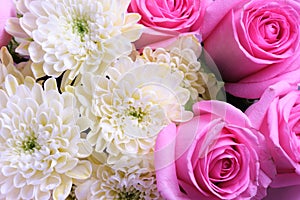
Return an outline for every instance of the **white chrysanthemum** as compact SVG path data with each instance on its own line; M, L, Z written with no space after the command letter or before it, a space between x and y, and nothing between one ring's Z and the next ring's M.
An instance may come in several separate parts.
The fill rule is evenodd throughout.
M172 67L172 69L182 73L184 77L181 83L181 86L188 89L191 94L191 98L193 102L199 101L203 99L216 99L217 94L222 86L222 82L218 82L214 74L205 72L201 66L201 63L196 59L198 59L194 51L190 48L185 48L181 49L175 46L167 50L163 48L157 48L155 51L148 47L144 48L142 55L137 58L145 61L145 63L163 63L168 65ZM201 48L200 43L198 48Z
M116 170L105 165L100 165L97 169L95 177L78 186L75 192L76 196L79 200L87 199L92 200L102 200L113 199L128 200L126 199L135 200L154 200L163 199L160 195L157 189L156 184L155 172L148 172L144 169L139 169L135 168L129 169L125 171L121 170Z
M46 75L50 76L57 77L64 73L63 85L69 84L76 76L86 71L102 73L108 64L117 57L124 54L129 54L132 48L131 43L140 37L141 31L141 25L136 24L141 17L137 14L125 12L131 0L17 0L17 11L21 14L21 18L14 18L8 21L7 31L15 37L20 44L16 51L24 55L29 55L34 64L32 66L35 77L38 78Z
M89 161L81 160L91 154L92 148L86 140L81 137L81 129L88 127L84 120L82 121L75 106L76 102L73 94L67 93L60 94L57 90L55 80L51 79L47 80L44 85L45 90L30 77L26 77L23 84L18 84L17 80L13 76L8 75L5 80L3 90L0 90L0 156L0 199L34 199L38 200L51 198L56 199L64 199L69 195L72 185L74 179L85 179L89 177L91 173L91 165Z
M82 79L81 86L75 87L75 92L82 105L82 114L94 121L95 123L87 137L90 143L96 146L95 150L100 152L105 150L111 156L118 156L124 154L146 154L152 151L155 143L156 134L164 127L172 121L177 122L187 121L193 116L192 112L184 110L184 106L190 97L189 91L179 86L182 80L182 74L174 71L166 65L153 64L145 64L138 62L133 62L128 57L124 57L116 61L114 65L107 70L103 76L97 76L90 73L85 74Z

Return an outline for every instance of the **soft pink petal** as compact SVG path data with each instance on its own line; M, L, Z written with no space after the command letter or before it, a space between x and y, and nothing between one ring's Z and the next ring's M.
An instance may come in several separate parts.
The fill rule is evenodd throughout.
M217 0L209 0L211 1L207 1L207 6L205 10L204 18L203 23L201 29L201 31L203 39L206 39L209 35L221 21L227 13L228 13L238 4L242 2L241 0L233 0L229 1Z
M226 91L235 96L237 96L243 98L253 99L260 98L264 91L270 86L277 83L277 82L284 81L291 83L299 83L300 81L300 69L290 72L283 73L275 77L270 79L253 82L245 82L241 81L236 83L226 83L225 85Z
M250 122L247 116L240 110L228 103L221 101L213 100L209 100L211 101L202 101L198 102L193 105L193 110L195 115L201 115L205 113L211 113L212 115L211 114L212 119L217 118L226 119L227 122L230 123L243 127L248 127L250 126Z
M278 83L269 87L262 95L260 101L257 102L250 106L245 112L246 114L249 118L252 124L255 128L259 129L265 116L271 102L278 96L287 92L291 89L291 86L286 82L278 82Z
M11 38L11 37L5 30L6 21L11 17L12 17L16 16L16 12L14 2L13 4L13 0L0 0L0 37L0 47L8 44Z
M158 189L164 198L172 200L172 199L185 200L189 199L180 191L177 177L176 173L175 160L175 150L176 128L176 124L171 124L160 132L157 138L155 148L155 164L157 184Z

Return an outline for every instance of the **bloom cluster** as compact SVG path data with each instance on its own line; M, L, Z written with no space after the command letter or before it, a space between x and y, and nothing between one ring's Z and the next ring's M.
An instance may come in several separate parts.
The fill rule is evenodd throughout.
M298 199L300 195L300 145L299 141L300 127L300 93L298 84L300 79L300 3L296 0L237 0L226 2L219 0L64 0L0 0L0 29L0 199L53 199L57 200L70 199L84 200L89 199L175 200L248 199Z

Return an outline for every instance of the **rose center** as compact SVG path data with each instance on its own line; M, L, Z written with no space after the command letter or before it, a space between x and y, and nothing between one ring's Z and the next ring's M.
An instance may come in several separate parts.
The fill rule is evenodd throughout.
M210 179L213 183L218 184L222 182L225 182L236 176L238 172L239 168L239 160L238 162L239 153L233 148L231 149L227 149L219 155L215 155L215 157L212 161L210 165L210 170L209 175Z
M232 161L228 158L226 158L222 160L222 167L220 173L221 176L225 176L229 173L232 166Z
M279 39L281 38L279 38L280 32L280 27L279 29L278 24L270 23L265 25L265 39L269 42L274 42L278 40Z
M231 167L231 163L230 159L227 158L223 160L222 163L222 169L227 169Z

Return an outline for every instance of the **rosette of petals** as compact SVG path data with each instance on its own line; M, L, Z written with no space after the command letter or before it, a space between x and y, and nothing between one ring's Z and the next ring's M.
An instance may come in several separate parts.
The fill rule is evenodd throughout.
M3 90L0 90L0 149L1 153L0 158L0 199L48 199L51 197L54 199L65 199L70 193L73 181L77 179L82 180L88 178L91 173L91 166L90 162L82 159L90 155L92 149L88 142L83 138L81 138L81 130L87 128L86 120L79 118L79 113L75 106L76 104L74 95L66 92L61 94L57 91L56 83L54 79L47 80L44 84L44 91L40 84L35 83L34 79L26 77L23 84L18 84L17 80L12 75L8 75L5 80Z
M115 199L125 199L138 200L142 199L147 200L154 200L163 199L160 195L157 189L156 184L155 172L149 172L145 169L131 168L133 169L122 170L118 169L118 170L112 168L107 165L99 165L96 170L95 176L90 179L84 183L78 186L75 192L76 196L79 200L88 199L94 200Z
M111 156L117 157L125 154L136 155L144 155L152 152L155 141L156 134L164 127L172 121L175 122L187 121L193 116L192 112L184 110L184 106L187 102L190 96L189 90L183 88L179 85L183 78L182 74L174 71L167 65L160 65L155 63L147 64L138 61L134 62L128 57L122 57L101 76L86 73L82 78L81 85L75 88L75 93L81 104L82 114L95 122L86 138L94 145L97 152L106 151Z
M197 56L192 48L181 48L174 46L169 49L159 48L153 50L149 47L144 48L142 55L138 57L146 62L159 63L163 63L168 65L174 70L182 73L184 77L181 83L181 86L189 90L191 94L191 98L193 102L196 102L203 99L208 100L217 98L217 94L223 85L220 81L218 81L213 73L209 73L205 71L201 65L201 63L197 60ZM202 48L199 45L198 48Z
M16 2L17 6L17 10L21 16L20 18L14 18L8 21L7 30L20 44L16 51L21 54L30 56L33 63L32 65L33 73L37 79L46 75L54 77L58 77L64 73L63 86L69 84L79 75L86 71L102 73L112 60L121 55L125 54L129 54L132 48L131 43L140 37L142 26L136 23L141 17L137 14L132 14L126 13L127 8L130 0L36 0L20 0Z

